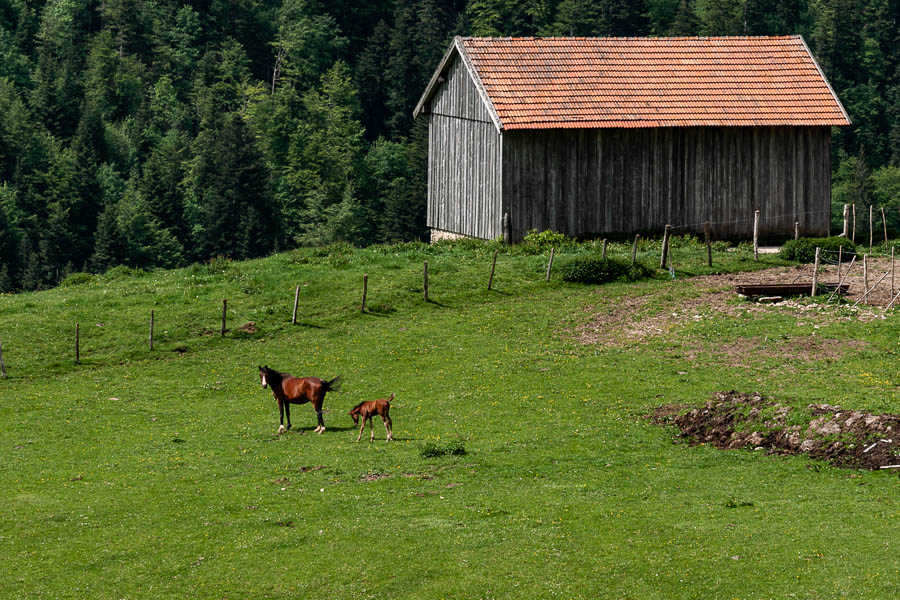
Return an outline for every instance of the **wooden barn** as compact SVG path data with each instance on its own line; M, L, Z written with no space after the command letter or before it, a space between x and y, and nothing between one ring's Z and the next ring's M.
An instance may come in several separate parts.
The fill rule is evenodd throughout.
M434 237L449 234L488 239L504 236L517 242L530 230L552 230L579 237L658 231L671 223L678 233L701 230L708 220L716 238L746 238L752 235L754 211L760 210L760 236L793 235L795 220L804 236L829 234L831 127L850 125L849 118L801 36L777 37L645 38L454 38L414 110L414 117L429 119L428 223Z

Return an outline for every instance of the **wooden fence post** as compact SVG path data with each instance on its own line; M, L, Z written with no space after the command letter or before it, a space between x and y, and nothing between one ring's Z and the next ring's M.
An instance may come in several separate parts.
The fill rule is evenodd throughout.
M367 274L364 274L363 289L361 308L361 312L364 313L365 311L367 291L367 281L368 277Z
M546 282L549 282L550 280L555 248L551 248L551 252L546 272Z
M502 220L502 231L503 241L506 245L511 243L511 229L510 222L509 213L504 213Z
M494 276L497 257L499 250L495 250L493 257L491 269L490 276L487 289L490 291L492 287L492 284Z
M705 241L707 252L707 258L708 266L712 268L712 255L711 251L710 230L710 222L706 221L704 224L704 229Z
M80 326L78 322L76 322L75 345L75 360L76 364L80 362Z
M758 254L758 243L759 221L759 217L760 211L756 210L754 214L753 237L753 244L754 256L755 260L759 261Z
M3 362L2 349L2 342L0 342L0 376L1 374L3 379L7 378L7 375L4 360Z
M607 239L603 239L602 244L602 255L601 259L606 260L607 256L607 249L608 241Z
M895 247L891 246L891 295L893 298L894 292L895 274L895 264L894 259L895 251Z
M863 261L863 267L864 289L864 298L866 298L868 294L869 290L869 284L868 286L869 281L868 276L868 266L867 255L864 254ZM866 300L866 304L868 304L868 300Z
M297 285L295 291L295 295L292 314L292 324L296 324L297 320L298 306L299 301L300 285Z
M222 319L221 324L221 329L220 333L221 337L225 336L226 329L227 313L227 299L223 299Z
M838 270L839 280L841 276L842 264L842 253L843 245L839 246L838 259Z
M811 296L816 296L817 289L818 283L818 275L820 260L820 248L816 247L813 276L812 279Z
M423 267L423 278L424 300L426 303L429 302L428 291L428 261L426 260Z
M871 253L873 244L873 205L869 204L869 220L870 240L869 247Z
M670 232L671 226L667 224L665 227L664 236L662 246L661 254L660 269L664 269L667 268L667 261L668 257L669 245Z
M843 206L843 228L842 237L848 238L849 233L849 215L850 205L846 203Z
M799 221L795 221L794 228L794 238L795 240L799 240L800 234Z
M151 310L150 320L149 333L149 350L152 351L153 349L154 324L155 318L155 311Z
M886 218L884 210L884 207L880 207L883 224L884 235L885 247L885 254L888 250L888 236L887 231Z
M634 241L631 258L631 264L634 265L636 261L636 255L638 244L639 238L640 240L640 235L636 233Z
M856 223L856 214L855 203L851 203L852 217L852 223L851 240L855 245Z

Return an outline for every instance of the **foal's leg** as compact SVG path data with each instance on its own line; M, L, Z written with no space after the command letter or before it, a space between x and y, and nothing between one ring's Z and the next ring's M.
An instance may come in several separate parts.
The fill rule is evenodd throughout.
M366 424L366 418L364 415L361 420L361 424L358 436L355 442L359 442L360 440Z
M385 413L382 418L385 425L387 434L386 441L393 441L392 430L392 422L390 418L389 413Z
M370 415L369 419L370 425L370 442L374 441L374 414Z

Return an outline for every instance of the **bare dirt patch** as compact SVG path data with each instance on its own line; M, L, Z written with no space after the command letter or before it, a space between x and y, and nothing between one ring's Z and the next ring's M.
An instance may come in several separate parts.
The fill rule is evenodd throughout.
M707 443L722 449L751 448L781 454L803 454L846 468L880 469L900 465L900 415L887 414L877 415L861 411L844 410L840 407L824 404L810 404L804 410L791 407L763 397L758 394L742 394L732 391L718 393L703 406L693 408L673 405L660 406L649 417L654 423L677 426L681 431L681 437L695 444Z
M812 282L812 265L776 267L759 271L702 276L677 280L666 286L642 295L600 299L597 304L586 309L590 314L586 322L568 331L567 336L587 345L610 347L630 346L661 337L690 323L723 316L734 317L742 315L748 316L777 311L795 316L799 325L821 326L842 321L869 321L886 318L883 308L890 302L890 275L869 295L869 304L862 303L853 309L848 309L846 302L853 303L863 296L864 281L861 268L855 265L848 276L846 262L840 270L851 287L842 306L836 300L826 303L827 297L807 298L788 298L776 303L737 302L736 284L746 284ZM869 261L869 286L873 285L890 267L890 260ZM837 265L829 267L820 277L820 281L837 283ZM817 344L808 344L811 356L815 350L827 349L828 341ZM895 295L900 289L900 277L895 283ZM802 347L793 350L804 351Z

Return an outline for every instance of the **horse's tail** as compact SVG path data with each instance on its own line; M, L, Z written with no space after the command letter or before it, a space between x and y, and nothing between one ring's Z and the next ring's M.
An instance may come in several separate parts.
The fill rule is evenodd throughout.
M325 392L333 391L334 392L339 392L341 383L341 376L339 375L332 379L333 380L323 382L323 387Z

